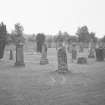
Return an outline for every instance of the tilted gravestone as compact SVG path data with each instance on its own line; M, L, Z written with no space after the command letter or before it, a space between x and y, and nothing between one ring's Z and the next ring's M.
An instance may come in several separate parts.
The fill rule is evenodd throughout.
M48 64L47 53L47 45L45 44L43 44L42 49L41 57L40 64L43 65Z
M69 71L68 70L67 57L66 50L64 46L62 46L58 48L57 56L58 58L58 70L56 70L60 73L64 73Z

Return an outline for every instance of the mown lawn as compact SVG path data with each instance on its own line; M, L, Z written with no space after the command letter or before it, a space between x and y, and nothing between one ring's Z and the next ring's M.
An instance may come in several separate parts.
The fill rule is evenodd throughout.
M82 65L77 64L71 62L70 54L68 54L68 59L69 69L72 73L65 75L60 75L54 72L57 68L57 61L56 50L54 49L49 49L48 52L49 65L42 65L44 66L39 65L40 59L40 55L34 54L31 53L33 52L25 52L25 62L26 66L24 67L14 67L15 59L12 61L8 61L9 56L9 52L6 52L4 58L0 63L0 105L105 105L105 62L96 62L95 59L88 59L88 64ZM79 55L87 56L87 55L86 51L85 53Z

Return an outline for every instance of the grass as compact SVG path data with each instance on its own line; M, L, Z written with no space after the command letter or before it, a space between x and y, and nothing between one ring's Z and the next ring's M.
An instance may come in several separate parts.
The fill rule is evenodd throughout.
M14 60L10 61L9 60L9 51L5 52L5 54L4 58L0 63L0 105L105 105L105 62L96 62L95 59L88 59L88 64L83 65L75 64L77 63L72 63L71 60L70 54L68 54L68 62L69 70L73 73L66 75L60 75L56 73L53 73L53 71L57 70L57 61L56 50L54 49L49 49L48 52L49 65L41 65L39 64L40 60L40 55L32 54L32 52L25 52L25 62L26 66L25 67L17 68L19 67L14 67L15 60L15 56L14 55ZM87 56L87 52L77 55L80 56Z

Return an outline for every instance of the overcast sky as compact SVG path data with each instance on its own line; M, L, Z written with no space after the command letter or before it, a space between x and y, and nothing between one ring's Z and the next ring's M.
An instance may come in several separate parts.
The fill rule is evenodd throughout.
M103 37L101 36L105 35L105 0L0 0L0 21L3 21L7 26L8 31L11 32L12 29L14 29L14 24L18 22L19 22L23 25L25 34L26 33L29 34L35 33L36 35L38 32L42 32L46 34L54 34L58 33L59 30L66 31L70 34L74 35L75 34L78 27L80 26L87 25L89 29L90 33L91 31L95 32L98 37Z

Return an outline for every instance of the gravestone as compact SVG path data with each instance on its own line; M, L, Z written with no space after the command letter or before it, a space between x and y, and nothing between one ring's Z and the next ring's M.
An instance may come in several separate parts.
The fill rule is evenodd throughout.
M96 50L96 60L99 61L104 61L104 49L100 47L101 48L96 48L95 52Z
M57 57L58 55L58 70L56 70L60 73L64 73L69 71L68 70L67 57L66 50L64 46L62 46L58 48Z
M79 57L77 61L77 64L87 64L87 59L84 57Z
M48 64L47 53L47 45L45 44L43 44L42 48L41 57L40 64L43 65Z
M81 41L80 43L79 47L80 45L79 52L83 52L84 50L83 43Z
M75 59L76 61L77 56L76 43L73 43L72 46L72 63Z
M0 59L2 59L4 55L5 44L5 40L1 39L0 40Z
M11 49L10 51L10 56L9 60L13 60L13 53Z
M25 66L24 61L23 46L23 43L20 43L16 45L16 59L15 66Z
M94 55L95 51L94 47L95 49L94 45L95 47L93 40L91 40L91 42L89 44L89 53L88 58L95 58L95 53Z

